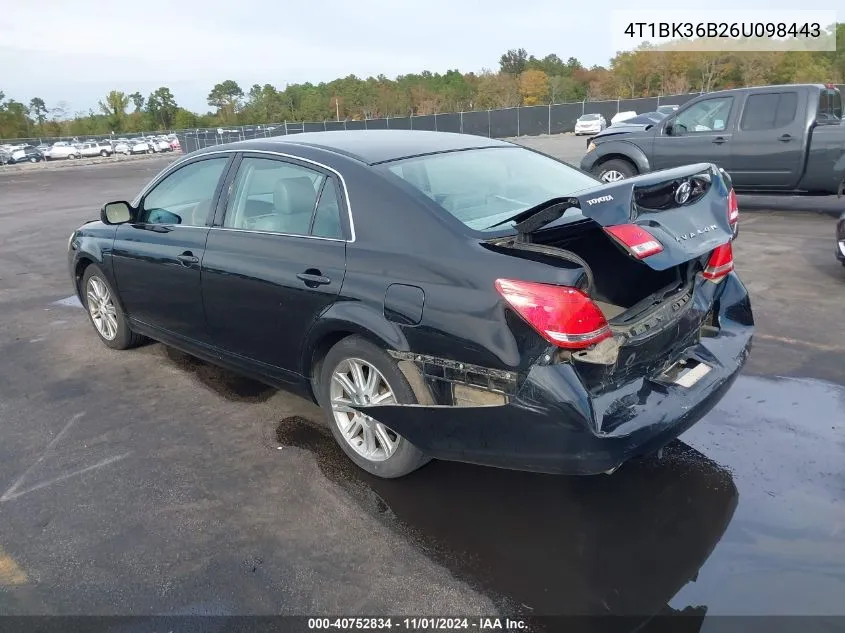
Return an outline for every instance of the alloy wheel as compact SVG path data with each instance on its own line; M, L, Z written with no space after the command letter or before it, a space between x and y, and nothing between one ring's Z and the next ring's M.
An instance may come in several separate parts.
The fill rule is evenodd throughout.
M94 276L89 279L86 290L87 307L93 323L100 335L105 339L110 341L114 339L118 329L116 309L109 290L105 283L99 277Z
M358 358L349 358L340 362L334 369L329 390L333 418L345 441L360 455L369 461L385 461L394 454L399 444L401 437L390 429L369 416L355 410L352 405L389 404L397 402L392 389L384 377L372 364Z
M616 170L608 170L602 174L600 180L603 182L616 182L625 179L625 175Z

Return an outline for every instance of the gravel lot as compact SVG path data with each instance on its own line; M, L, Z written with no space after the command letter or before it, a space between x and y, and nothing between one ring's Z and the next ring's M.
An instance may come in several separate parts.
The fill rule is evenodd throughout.
M72 293L65 262L67 237L106 200L131 198L173 155L97 164L0 171L0 376L0 614L303 614L652 613L663 608L706 607L708 614L845 614L845 514L842 509L845 372L841 323L845 270L833 258L833 221L824 214L789 212L791 198L772 204L743 200L737 267L752 295L758 324L755 348L744 375L718 407L668 450L663 459L626 465L614 475L579 479L517 473L435 462L402 481L377 481L350 467L328 435L314 406L153 344L130 352L112 352L99 343L83 311L66 298ZM584 138L537 138L521 141L577 163ZM800 205L842 208L842 201L824 200Z

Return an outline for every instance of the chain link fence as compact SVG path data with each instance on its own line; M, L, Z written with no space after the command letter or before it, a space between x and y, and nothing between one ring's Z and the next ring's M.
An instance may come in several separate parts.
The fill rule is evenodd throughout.
M691 93L658 97L580 102L437 114L352 120L309 122L288 122L209 129L183 130L176 131L184 152L189 152L209 146L236 141L318 131L395 129L452 132L499 138L572 132L578 118L585 114L599 113L608 121L617 113L626 111L651 112L664 105L681 105L700 93Z
M642 98L590 101L439 114L376 118L363 120L327 120L316 122L283 122L216 128L184 129L120 135L129 138L170 133L178 137L184 153L209 146L235 141L309 132L340 130L397 129L454 132L498 138L564 133L573 131L577 119L584 114L600 113L608 122L618 112L633 111L638 113L651 112L664 105L682 105L701 93L683 94ZM3 141L0 145L53 143L57 141L83 141L88 138L115 138L119 135L92 135L84 138L42 138L18 139ZM845 94L845 85L839 85L839 90Z

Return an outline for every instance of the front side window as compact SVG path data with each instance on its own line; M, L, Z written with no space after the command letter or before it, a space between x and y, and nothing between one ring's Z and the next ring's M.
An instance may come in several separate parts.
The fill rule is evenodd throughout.
M501 147L443 153L390 162L381 167L422 193L447 212L475 231L500 230L514 225L508 218L553 198L569 196L575 193L599 185L595 179L563 163L524 148L512 147Z
M740 128L745 131L769 130L782 128L792 123L795 119L797 110L798 96L797 92L779 92L775 93L755 94L748 97L740 123Z
M343 238L340 223L340 205L333 179L320 172L295 164L276 159L247 157L242 160L222 225L229 228L296 235L312 235L324 237Z
M201 226L205 225L209 215L217 186L229 159L228 157L220 157L191 163L180 168L166 177L145 195L141 205L139 222L150 224L168 224L194 226Z
M700 101L677 115L673 123L672 136L692 133L725 131L733 103L733 97L719 97Z

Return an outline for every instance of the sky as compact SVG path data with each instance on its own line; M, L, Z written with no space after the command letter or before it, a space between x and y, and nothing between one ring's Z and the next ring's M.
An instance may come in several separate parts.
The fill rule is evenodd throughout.
M2 0L0 11L0 91L24 104L37 95L51 108L63 101L68 114L94 108L110 89L148 94L160 86L170 87L178 104L201 113L209 109L205 98L215 83L233 78L246 92L251 85L270 83L282 89L288 83L327 81L352 74L362 77L384 74L389 77L425 70L440 72L455 68L464 72L497 69L500 55L509 49L521 47L540 57L553 52L564 60L574 55L586 65L606 65L616 52L619 40L611 34L609 10L631 10L631 0L607 0L594 4L582 1L538 0L325 0L312 1L268 0ZM724 19L724 9L759 10L762 20L774 9L794 9L794 0L709 0L707 6L715 18ZM671 18L671 3L659 2L656 9Z

